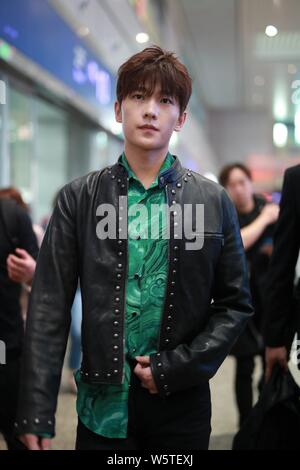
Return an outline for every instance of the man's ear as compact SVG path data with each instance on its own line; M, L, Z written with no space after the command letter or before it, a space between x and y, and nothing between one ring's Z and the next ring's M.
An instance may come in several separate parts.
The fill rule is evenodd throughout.
M174 129L174 131L179 132L182 128L186 120L187 114L187 113L185 110L179 117L177 121L176 125Z
M122 112L121 105L117 100L114 105L115 115L116 122L121 123L122 123Z

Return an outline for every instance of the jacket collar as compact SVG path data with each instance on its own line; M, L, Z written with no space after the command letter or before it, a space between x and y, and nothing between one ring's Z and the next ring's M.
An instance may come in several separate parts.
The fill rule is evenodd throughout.
M172 155L174 156L174 161L171 167L163 171L159 174L158 183L160 188L165 186L165 184L175 183L178 179L182 177L186 170L183 168L179 159L176 155ZM122 176L128 176L127 170L121 162L121 155L115 164L111 168L111 174L120 179Z

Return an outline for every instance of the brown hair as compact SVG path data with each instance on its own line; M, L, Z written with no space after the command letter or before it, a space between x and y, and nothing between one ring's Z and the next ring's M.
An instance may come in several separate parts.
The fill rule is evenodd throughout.
M252 177L250 169L243 164L241 163L235 163L225 166L221 171L219 177L219 181L222 186L226 187L231 173L234 169L238 169L244 172L248 178L252 181Z
M17 204L26 210L28 210L28 208L23 199L20 192L14 187L9 187L1 189L0 190L0 198L7 198L15 200Z
M192 92L192 80L187 69L172 52L164 50L158 46L153 46L147 48L131 57L120 67L118 72L117 93L117 99L119 103L134 91L143 90L150 97L153 93L157 84L160 84L162 94L174 97L178 102L181 114L185 111Z

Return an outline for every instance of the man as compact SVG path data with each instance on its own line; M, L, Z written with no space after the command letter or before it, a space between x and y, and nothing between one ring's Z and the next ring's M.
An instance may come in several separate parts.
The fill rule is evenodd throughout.
M23 338L23 325L20 307L21 283L25 282L30 283L33 277L38 249L37 242L29 216L24 209L8 198L0 198L0 318L0 342L5 345L5 357L0 362L0 430L3 434L9 450L16 450L22 447L21 442L15 439L14 424L16 415L20 362Z
M288 369L288 352L294 335L297 330L298 341L300 337L300 321L299 304L295 307L294 298L294 287L295 269L299 253L300 243L300 193L299 189L300 173L300 164L285 171L280 208L280 212L274 236L274 248L270 264L268 286L267 294L268 298L267 309L267 321L265 331L266 353L266 382L270 378L273 368L276 363L280 364L284 369Z
M239 412L239 427L241 427L251 411L253 404L253 394L252 379L256 354L263 357L264 351L261 333L264 314L264 292L269 261L272 250L272 240L274 224L278 217L279 209L277 204L267 203L264 197L254 193L251 172L246 166L240 163L233 163L224 167L220 174L220 182L227 190L237 210L243 243L245 248L250 278L250 286L255 313L244 332L240 337L233 349L232 353L236 358L235 390L237 404Z
M191 80L185 67L173 54L158 47L150 47L130 58L119 70L115 108L116 121L122 123L125 139L124 152L113 166L90 174L65 186L60 193L42 245L30 302L19 417L16 423L17 432L29 449L49 449L50 443L45 434L55 435L54 419L57 396L70 321L70 311L79 275L83 302L82 345L83 355L81 370L76 374L78 389L77 411L78 421L76 449L208 449L211 409L208 382L222 363L252 313L243 249L234 207L222 188L199 175L182 167L178 159L167 151L173 131L180 131L186 119L186 109L191 93ZM185 204L194 206L193 215L187 210L192 227L183 238L179 236L180 210ZM195 212L196 203L205 207L205 224L200 228ZM194 245L200 246L204 228L204 245L202 249L185 249L194 234ZM166 205L173 209L169 217Z

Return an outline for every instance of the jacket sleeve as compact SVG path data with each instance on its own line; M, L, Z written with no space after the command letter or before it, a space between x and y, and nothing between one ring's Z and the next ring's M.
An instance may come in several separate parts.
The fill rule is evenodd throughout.
M296 212L295 189L300 173L293 168L287 170L285 174L280 205L280 212L274 235L273 248L268 274L266 315L265 334L265 341L267 346L272 347L277 347L284 346L288 339L288 329L292 320L291 316L293 307L293 293L295 270L299 252L300 230L300 220Z
M189 344L181 344L172 350L164 350L150 356L150 362L152 373L160 395L165 396L177 391L199 385L202 381L206 381L212 378L232 348L235 342L253 313L248 283L248 275L247 268L236 211L225 190L222 193L223 228L224 238L224 245L215 272L212 300L208 314L208 319L205 329L197 334ZM163 381L158 377L164 377Z
M75 198L72 194L70 185L66 185L60 192L51 218L48 225L38 257L29 304L22 361L18 411L15 426L17 434L31 433L35 434L46 433L55 436L55 415L62 368L71 320L71 309L77 285L78 275L75 223L76 210L75 205Z

